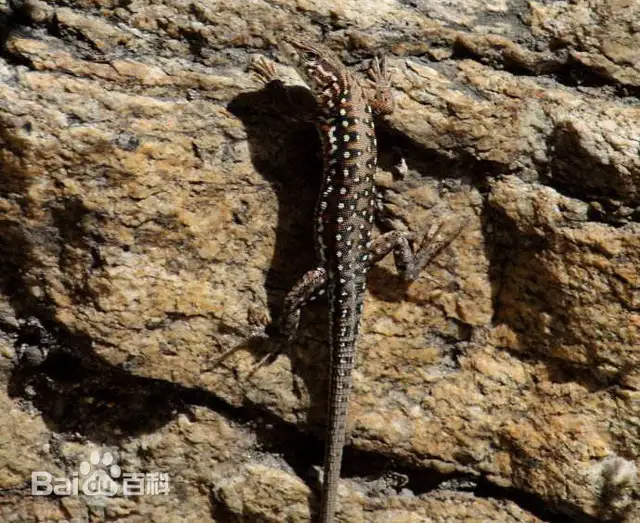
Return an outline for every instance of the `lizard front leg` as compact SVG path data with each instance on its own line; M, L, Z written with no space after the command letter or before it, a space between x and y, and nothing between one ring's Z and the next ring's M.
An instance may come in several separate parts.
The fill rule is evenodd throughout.
M439 237L445 222L443 220L435 229L428 232L424 237L416 253L412 250L412 244L415 240L415 234L410 232L392 231L386 233L376 239L370 249L370 264L374 265L393 250L396 268L403 279L408 282L414 281L428 264L462 232L463 226L459 227L444 240Z
M375 57L372 62L368 72L375 85L375 93L369 97L369 104L376 115L387 115L392 113L394 109L394 101L391 88L391 79L385 57L381 58Z
M413 252L412 245L416 238L414 233L408 232L392 231L385 234L375 240L369 251L370 264L374 265L392 251L394 252L395 265L399 273L405 281L410 282L415 280L432 259L453 241L460 233L463 227L458 227L445 241L439 238L444 222L435 229L425 235L416 253ZM375 93L369 97L369 104L374 112L379 115L387 115L392 113L394 109L394 101L391 88L391 78L385 58L374 57L369 70L369 75L375 84ZM378 208L382 206L382 194L378 192Z

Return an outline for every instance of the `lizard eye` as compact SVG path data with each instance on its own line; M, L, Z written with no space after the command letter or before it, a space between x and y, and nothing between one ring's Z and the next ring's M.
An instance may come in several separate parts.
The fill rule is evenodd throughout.
M302 54L303 59L308 62L314 61L318 59L318 55L316 52L312 51L304 51Z

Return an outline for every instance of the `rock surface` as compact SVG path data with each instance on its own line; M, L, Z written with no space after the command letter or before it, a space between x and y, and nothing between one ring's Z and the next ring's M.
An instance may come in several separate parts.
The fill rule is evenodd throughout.
M0 407L0 520L8 522L74 521L308 521L317 506L317 468L321 463L326 361L326 308L321 304L306 311L298 337L290 350L256 366L275 346L263 339L285 293L314 262L310 220L322 169L314 127L293 118L280 92L261 85L246 67L254 55L274 56L275 39L283 30L326 42L356 71L364 71L371 56L386 54L391 65L397 112L380 122L380 183L386 195L380 229L403 228L423 234L443 224L441 234L465 225L411 287L400 282L389 258L371 272L350 414L351 435L340 493L340 522L445 522L640 521L637 473L640 439L640 4L631 0L405 2L294 0L245 2L184 0L0 0ZM32 496L32 471L70 478L90 466L108 471L122 489L126 473L167 473L169 494ZM290 83L302 85L293 69L277 66ZM117 460L119 476L104 461L107 453Z

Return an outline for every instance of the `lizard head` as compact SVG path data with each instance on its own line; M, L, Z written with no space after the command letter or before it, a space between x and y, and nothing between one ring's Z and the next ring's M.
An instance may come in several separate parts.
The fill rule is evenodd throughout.
M328 87L337 97L343 89L345 81L342 63L330 51L319 48L302 40L286 36L279 41L279 47L303 77L314 93L318 95L322 93L326 95Z

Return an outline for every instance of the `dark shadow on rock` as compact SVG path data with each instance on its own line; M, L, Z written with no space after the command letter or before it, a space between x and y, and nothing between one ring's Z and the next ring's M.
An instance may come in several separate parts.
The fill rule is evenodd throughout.
M313 239L313 213L321 181L322 167L319 138L313 125L297 119L292 101L301 99L301 104L311 105L314 99L309 99L307 90L299 87L285 87L277 82L272 82L259 91L240 94L229 103L228 110L243 122L245 127L253 165L271 186L278 199L278 220L276 225L276 245L265 284L272 318L277 318L280 306L285 295L303 274L317 265Z
M14 52L7 46L7 42L15 35L28 35L31 31L31 27L34 26L33 12L40 8L33 3L25 0L8 0L8 9L0 13L0 56L8 63L15 66L21 65L31 67L31 61L25 56L18 53Z
M321 144L316 129L309 119L315 108L315 102L308 89L300 87L286 87L278 81L268 84L258 91L240 94L229 103L228 110L242 121L246 131L253 165L271 186L278 199L278 217L275 225L276 239L274 252L265 282L269 310L272 321L277 321L285 295L306 272L316 267L317 261L313 236L313 215L322 176ZM303 311L299 329L294 340L287 347L277 341L275 323L268 327L266 332L275 338L267 344L258 337L247 340L241 347L252 351L257 363L271 351L284 350L291 359L294 374L303 380L311 401L307 417L310 430L320 433L323 422L328 361L326 326L328 322L326 306L321 299L319 306L309 306ZM259 372L252 379L259 380Z
M100 233L102 229L101 224L106 218L96 211L89 210L82 202L80 198L71 196L54 202L50 207L52 223L58 237L58 263L64 274L79 275L78 277L66 277L65 284L68 294L75 304L95 303L98 298L88 284L88 277L92 272L101 268L104 264L100 254L100 246L106 242Z
M615 201L622 202L634 208L638 205L640 196L632 177L623 175L616 166L608 163L593 152L584 148L580 134L574 122L565 122L557 125L553 132L549 137L549 149L554 152L549 163L549 177L547 184L557 190L562 194L585 201L598 201L606 205L609 201Z
M558 356L563 346L583 345L576 326L572 323L572 308L583 306L565 287L541 261L536 261L546 251L556 251L562 247L554 244L551 231L544 235L523 233L512 220L497 209L487 207L484 218L486 225L493 233L486 237L485 247L490 263L490 277L493 291L494 313L493 324L507 324L517 335L521 350L511 352L519 358L540 361L546 365L559 382L576 381L592 392L608 388L620 380L625 372L613 374L599 370L599 366L606 362L600 359L595 350L587 351L587 364L568 361Z
M86 337L58 333L47 357L40 365L18 364L9 378L8 394L26 408L36 408L41 414L46 424L53 432L75 434L104 445L116 445L129 438L153 432L173 420L182 412L188 412L191 406L202 406L244 423L249 423L258 417L268 418L268 426L277 431L288 425L275 417L250 405L243 407L233 407L206 390L188 387L163 380L136 376L126 370L126 363L121 367L112 365L94 353Z

